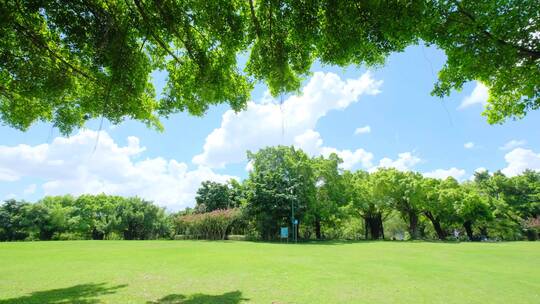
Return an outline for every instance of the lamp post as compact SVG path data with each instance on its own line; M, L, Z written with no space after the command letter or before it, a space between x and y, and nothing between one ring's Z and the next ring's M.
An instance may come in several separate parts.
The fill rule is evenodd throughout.
M293 239L296 244L297 242L297 230L296 228L298 223L296 219L295 218L295 210L293 194L293 187L290 188L291 194L291 221L293 232Z
M293 232L293 239L295 243L297 242L296 231L296 222L294 214L294 200L291 200L291 221ZM291 191L292 193L292 190Z

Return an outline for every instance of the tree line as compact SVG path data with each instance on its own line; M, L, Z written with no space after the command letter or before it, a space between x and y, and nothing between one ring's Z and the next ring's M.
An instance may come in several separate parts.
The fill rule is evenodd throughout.
M455 231L469 240L492 239L508 240L537 239L540 231L540 172L527 170L520 175L509 177L498 171L491 174L486 171L476 172L473 180L460 183L454 178L438 179L425 177L417 172L404 172L389 168L381 168L374 172L340 170L342 160L335 154L310 158L304 152L293 147L278 146L266 148L254 153L247 152L253 169L242 183L233 180L227 184L204 182L198 192L195 208L185 213L199 213L220 209L239 208L243 210L245 232L266 240L277 239L280 227L291 227L293 207L295 216L299 221L298 233L305 238L327 239L332 238L373 239L395 238L443 240L456 237Z
M417 172L383 168L370 172L359 170L354 172L340 169L341 159L335 154L313 157L294 147L278 146L261 149L257 153L247 152L252 170L244 181L231 180L227 183L203 182L197 192L195 206L175 213L170 213L148 201L136 197L128 198L107 195L57 196L46 197L35 203L7 199L0 207L0 241L87 239L226 239L232 234L252 239L277 240L281 226L292 228L293 216L300 223L295 228L302 239L426 239L507 240L538 239L540 232L540 172L528 170L517 176L509 177L498 171L491 174L486 171L476 172L473 179L461 183L451 177L444 179L428 178Z
M125 198L118 196L103 195L83 195L76 198L70 195L46 197L35 203L30 203L11 199L4 202L0 207L0 241L35 240L68 240L91 239L97 240L110 239L152 239L168 237L170 229L169 218L165 211L151 202L136 198Z

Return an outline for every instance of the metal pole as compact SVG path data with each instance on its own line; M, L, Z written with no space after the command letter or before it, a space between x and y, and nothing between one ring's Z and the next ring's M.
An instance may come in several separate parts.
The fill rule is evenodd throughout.
M297 237L296 224L294 212L294 200L291 200L291 208L292 216L291 220L293 232L293 237L295 244L297 241Z

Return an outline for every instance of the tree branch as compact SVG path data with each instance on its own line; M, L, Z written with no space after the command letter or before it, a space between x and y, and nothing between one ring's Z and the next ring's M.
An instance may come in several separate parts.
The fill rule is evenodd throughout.
M29 39L35 46L39 48L44 49L53 57L58 60L71 69L75 72L88 79L93 81L98 82L98 80L80 69L72 64L52 50L48 45L32 32L32 30L28 29L13 19L13 24L15 25L16 29Z
M534 60L540 59L540 51L533 50L511 43L500 38L495 36L487 30L479 25L475 16L464 9L462 5L458 1L454 1L457 7L457 11L464 16L469 19L480 32L490 39L502 45L508 46L518 50L520 54L529 57Z
M253 0L249 0L250 9L252 22L254 23L256 34L258 38L260 38L262 34L261 33L261 29L260 24L255 14L255 10Z
M160 38L154 32L150 30L150 23L148 19L148 17L144 11L144 10L141 5L140 0L134 0L134 2L136 6L139 13L148 27L148 30L150 34L154 39L160 46L162 48L172 57L174 58L177 63L182 64L181 60L176 56ZM126 4L130 7L131 7L127 2L127 0L126 0Z

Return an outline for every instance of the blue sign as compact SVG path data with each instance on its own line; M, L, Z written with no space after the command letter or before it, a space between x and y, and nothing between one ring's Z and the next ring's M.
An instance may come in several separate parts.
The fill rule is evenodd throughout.
M281 231L280 236L282 238L288 238L288 227L281 227Z
M294 223L293 221L294 225L298 225L298 219L294 219Z

